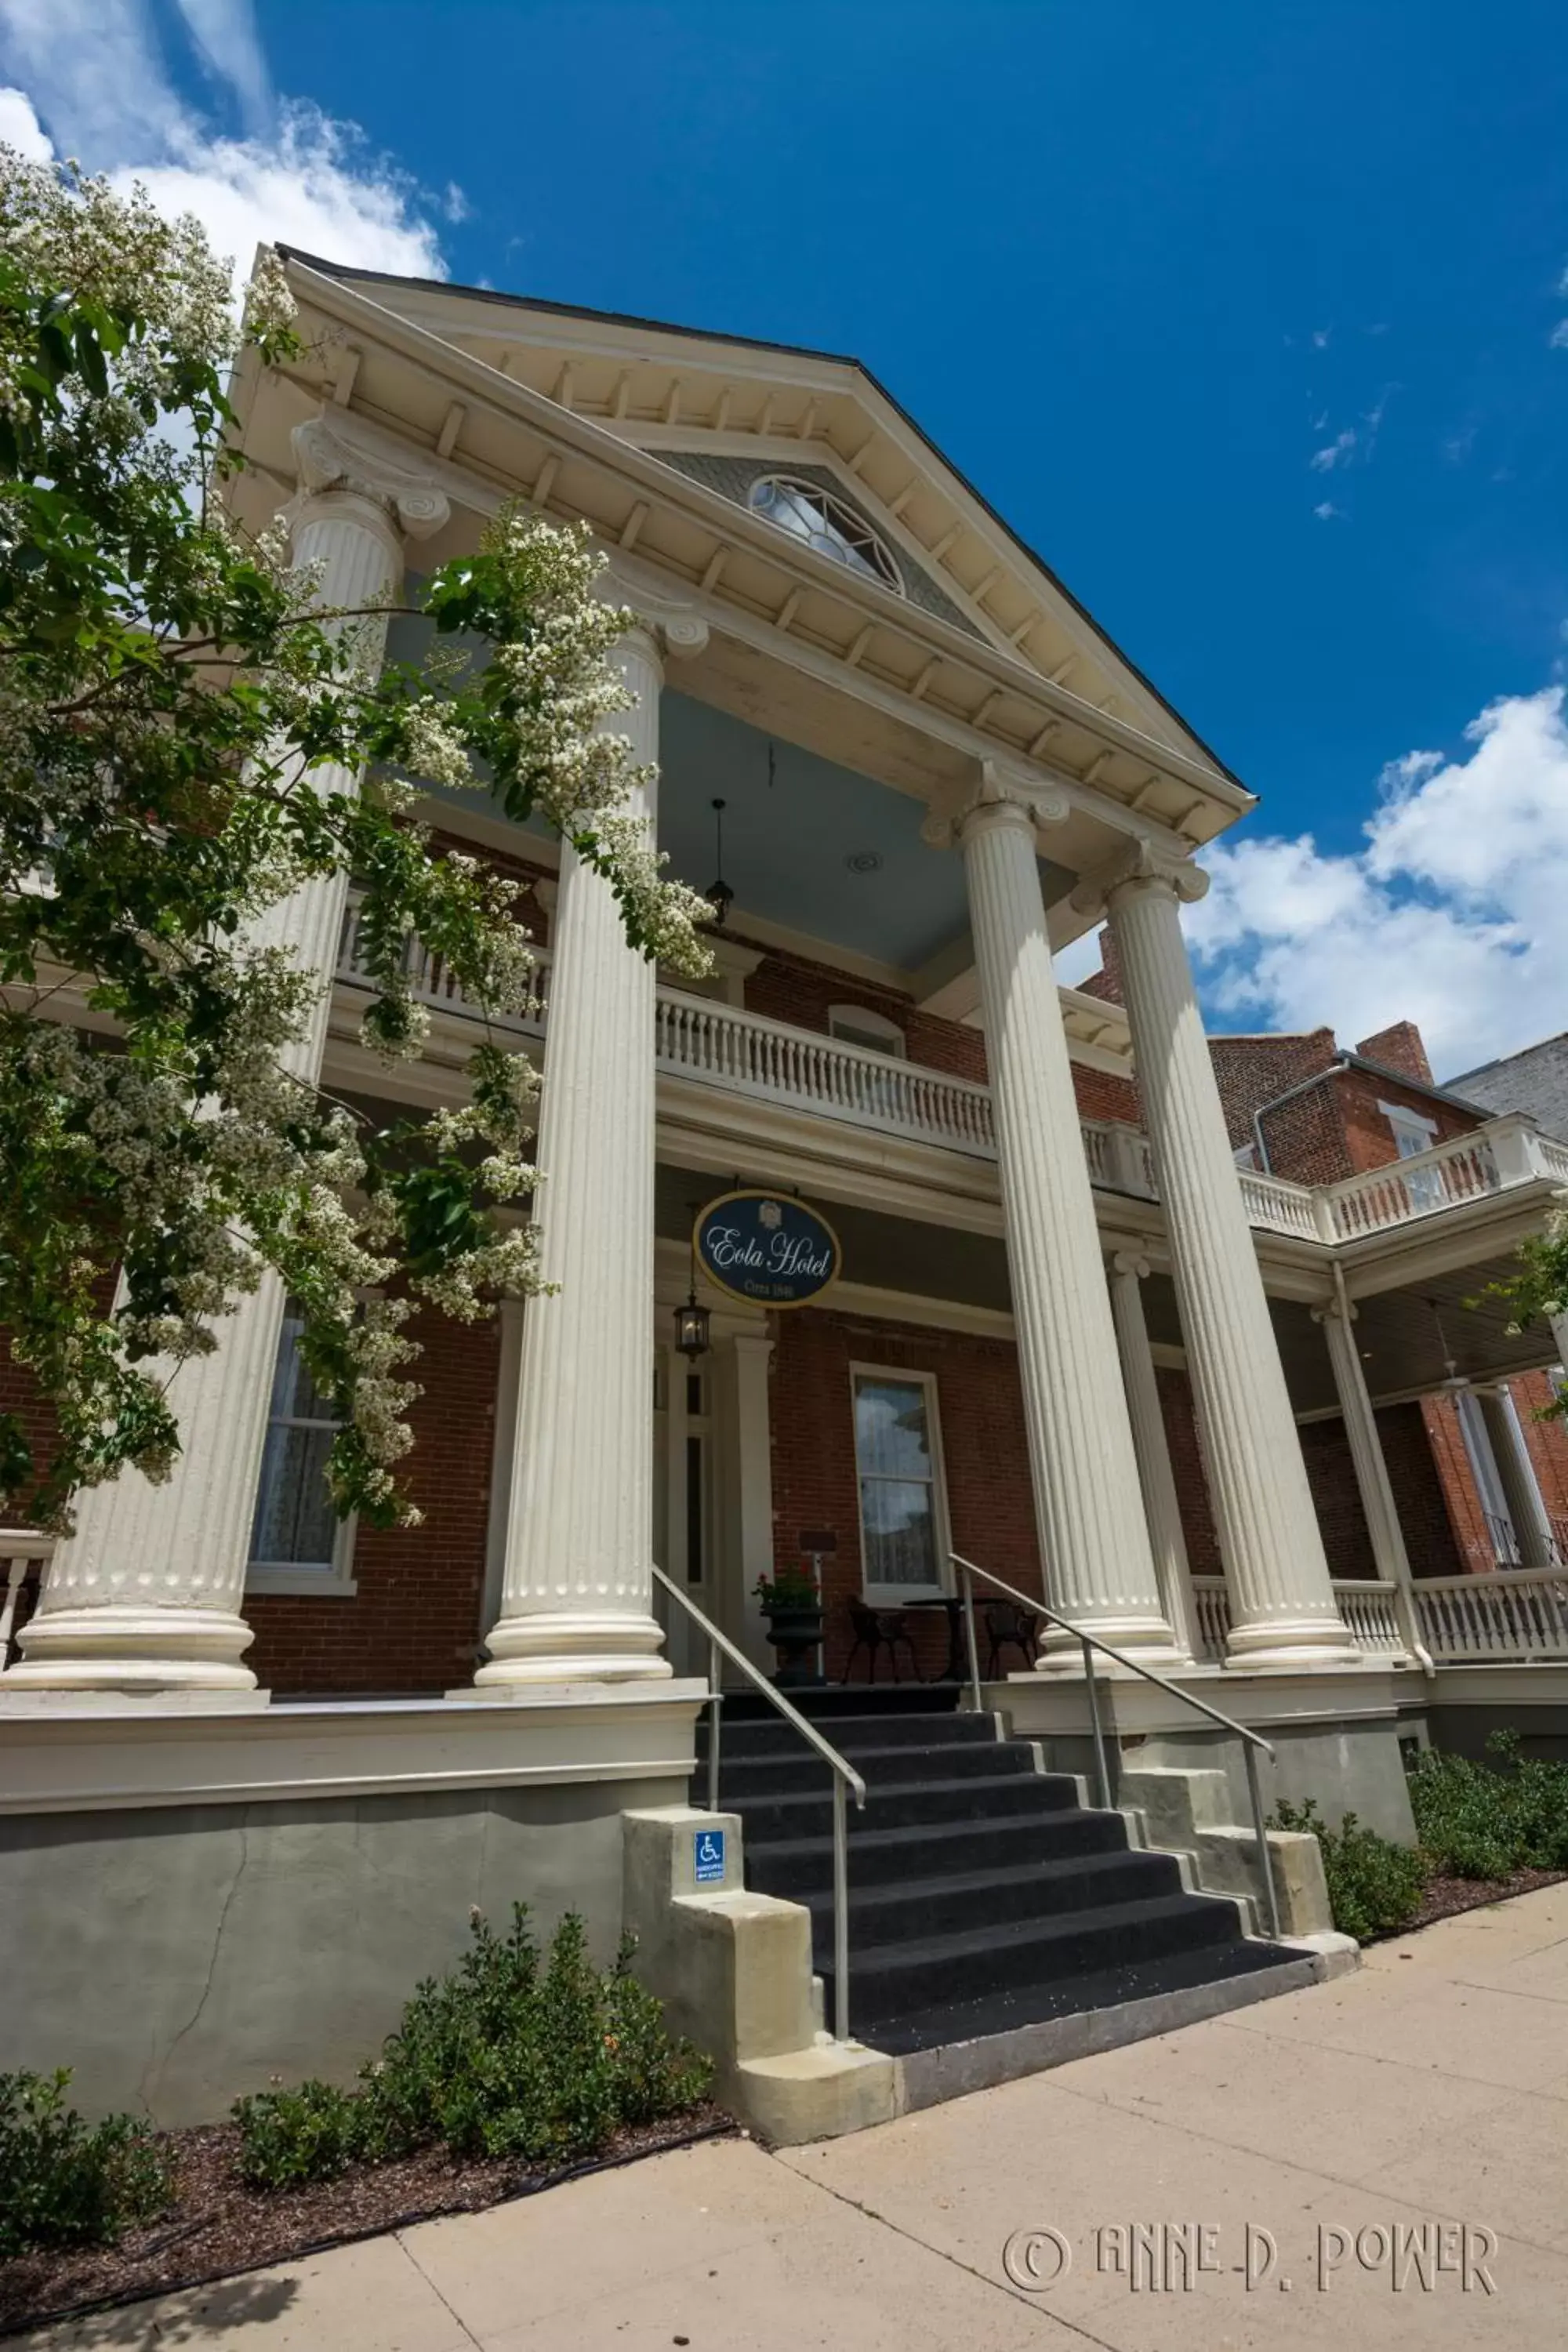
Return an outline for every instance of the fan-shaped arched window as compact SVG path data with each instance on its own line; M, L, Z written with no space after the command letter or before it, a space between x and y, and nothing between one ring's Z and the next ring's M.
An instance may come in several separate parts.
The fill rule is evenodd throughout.
M774 474L758 478L748 492L748 503L752 510L830 559L869 576L901 594L902 582L888 549L851 507L826 488L798 477Z

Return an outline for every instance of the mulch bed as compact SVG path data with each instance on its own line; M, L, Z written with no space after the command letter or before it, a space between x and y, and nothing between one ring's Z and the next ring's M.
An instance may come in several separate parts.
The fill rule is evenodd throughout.
M26 2255L0 2266L0 2335L42 2322L194 2286L444 2215L475 2211L591 2173L699 2140L738 2134L734 2120L707 2102L680 2117L620 2131L598 2158L564 2168L531 2166L509 2159L460 2160L438 2147L296 2190L265 2193L246 2188L235 2170L239 2135L234 2126L195 2127L162 2136L175 2174L175 2202L158 2220L127 2234L118 2246Z
M1394 1932L1403 1935L1467 1911L1565 1881L1568 1873L1552 1870L1523 1868L1502 1879L1485 1881L1436 1874L1426 1879L1419 1908L1405 1927Z

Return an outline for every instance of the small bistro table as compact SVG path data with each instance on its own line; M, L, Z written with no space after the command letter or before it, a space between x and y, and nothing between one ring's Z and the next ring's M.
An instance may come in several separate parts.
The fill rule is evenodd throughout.
M969 1677L963 1627L963 1602L961 1595L945 1594L910 1600L897 1605L911 1612L942 1612L946 1615L948 1626L948 1646L946 1658L940 1671L927 1679L933 1682L942 1681L964 1682Z

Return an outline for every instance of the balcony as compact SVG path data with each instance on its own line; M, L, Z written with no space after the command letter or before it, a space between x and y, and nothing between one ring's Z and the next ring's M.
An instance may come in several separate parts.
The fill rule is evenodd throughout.
M1568 1569L1500 1569L1494 1572L1415 1580L1412 1590L1420 1639L1436 1665L1561 1661L1568 1657ZM1365 1580L1335 1580L1333 1590L1340 1611L1362 1651L1368 1658L1406 1662L1393 1583ZM1198 1654L1210 1664L1222 1659L1229 1626L1228 1600L1223 1578L1194 1577Z
M997 1155L990 1091L982 1085L813 1033L676 988L661 986L656 992L655 1051L658 1068L671 1077L993 1162ZM1239 1171L1243 1198L1253 1227L1329 1246L1353 1242L1532 1181L1568 1187L1568 1149L1513 1114L1421 1154L1327 1186L1310 1187L1249 1170ZM1092 1184L1149 1201L1159 1198L1148 1139L1125 1122L1083 1120L1080 1134ZM411 951L410 980L415 1000L462 1024L482 1018L436 957L421 947ZM522 1038L540 1038L546 1027L552 984L552 956L538 950L535 1007L526 1015L505 1017L495 1025ZM336 975L346 988L366 990L372 982L356 958L355 913L350 905Z

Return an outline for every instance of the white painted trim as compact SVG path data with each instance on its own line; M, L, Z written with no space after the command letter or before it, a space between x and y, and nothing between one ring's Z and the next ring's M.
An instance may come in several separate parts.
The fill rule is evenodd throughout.
M315 1703L242 1709L129 1699L118 1709L102 1698L75 1706L70 1693L42 1692L25 1713L16 1694L0 1715L0 1815L317 1799L398 1793L437 1794L490 1788L686 1778L692 1767L694 1717L707 1693L703 1681L674 1679L647 1685L525 1686L525 1695L500 1700L471 1690L440 1699Z
M877 1052L885 1045L889 1057L903 1061L909 1060L907 1038L903 1030L894 1020L874 1008L846 1000L826 1006L827 1036L837 1041ZM868 1043L878 1039L881 1044Z
M936 1372L851 1360L849 1367L850 1430L855 1463L856 1501L863 1596L870 1605L886 1608L914 1599L933 1598L951 1591L950 1556L952 1546ZM925 1396L929 1451L932 1465L932 1493L934 1534L937 1549L937 1580L930 1586L872 1584L867 1575L868 1550L861 1499L861 1478L855 1411L858 1381L863 1378L921 1387Z
M352 1533L345 1545L343 1538L348 1525L340 1526L339 1552L345 1561L345 1570L322 1570L306 1566L247 1566L245 1587L245 1597L288 1596L321 1600L353 1599L357 1593L357 1580L345 1570L352 1560Z
M1387 1118L1392 1125L1422 1131L1431 1138L1439 1134L1439 1122L1410 1108L1379 1099L1376 1104L1377 1109Z
M482 1646L500 1615L510 1519L517 1413L520 1391L522 1326L526 1301L510 1297L500 1302L498 1372L494 1407L485 1560L480 1614L476 1638Z

